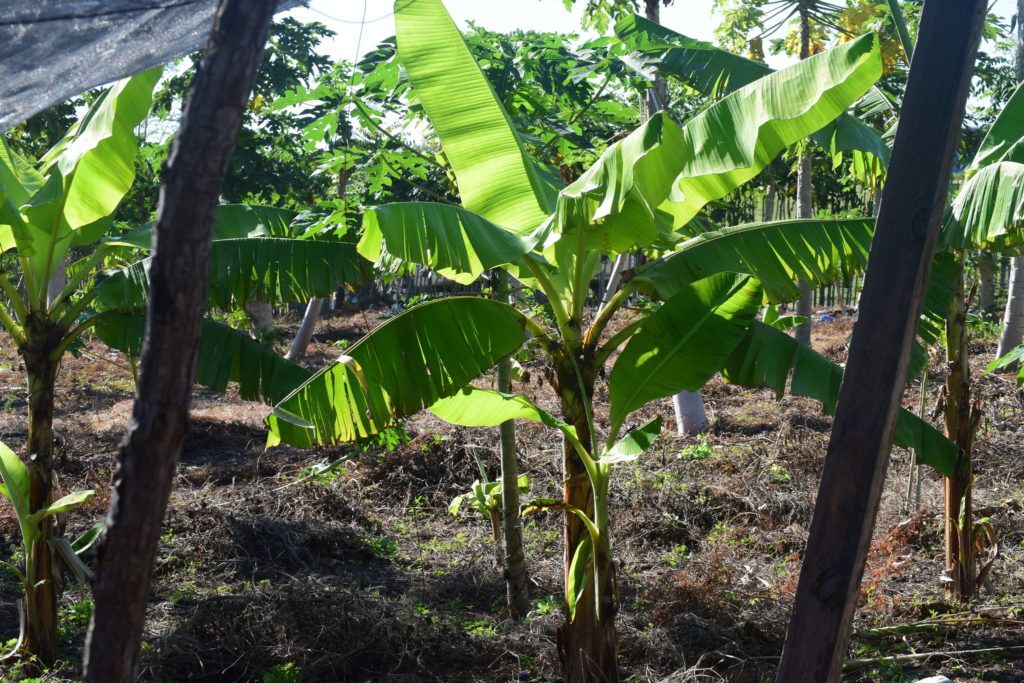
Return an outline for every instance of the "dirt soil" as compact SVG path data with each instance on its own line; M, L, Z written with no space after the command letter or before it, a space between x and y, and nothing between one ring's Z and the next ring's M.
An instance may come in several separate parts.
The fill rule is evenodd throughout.
M457 430L423 414L406 423L408 442L306 451L265 447L264 406L197 389L191 429L181 457L156 567L142 656L143 681L556 681L555 630L562 618L560 529L555 514L526 518L525 537L533 612L521 622L504 614L504 581L494 565L490 525L468 506L451 516L448 504L477 478L477 457L494 477L498 467L496 430ZM700 438L675 438L670 401L665 399L635 417L637 424L660 413L668 425L654 452L618 471L611 492L621 605L617 618L624 681L770 681L782 646L831 422L815 402L727 385L718 377L704 390L712 429ZM998 533L999 551L988 590L972 605L949 604L942 585L941 481L934 472L924 472L920 511L908 510L905 495L910 458L901 448L893 451L844 680L910 681L940 672L957 681L1023 681L1024 536L1022 435L1024 400L1010 377L984 374L995 345L979 341L973 361L985 415L976 453L975 507ZM57 463L62 489L95 488L98 495L66 521L72 536L104 516L117 446L130 414L133 382L124 358L94 341L79 358L67 358L60 375L56 427L63 448ZM522 466L531 479L531 496L560 496L559 439L543 427L523 423L517 432ZM0 346L0 438L14 448L24 447L26 398L20 363L6 337ZM91 604L83 590L71 583L63 598L62 635L66 661L41 680L75 680ZM330 318L317 335L307 363L318 367L378 322L379 315L358 313ZM853 321L842 316L816 326L815 347L842 362ZM9 574L0 588L0 638L16 637L18 587ZM0 503L0 532L7 561L18 555L14 512ZM534 367L529 392L554 411L554 394L537 384L542 369ZM930 380L929 413L941 382L938 371ZM917 390L911 389L905 405L917 407ZM599 423L608 406L598 402Z

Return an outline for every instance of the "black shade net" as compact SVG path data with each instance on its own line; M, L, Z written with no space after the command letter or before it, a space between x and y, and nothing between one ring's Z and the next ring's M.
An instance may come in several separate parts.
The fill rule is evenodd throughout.
M57 103L93 88L168 62L203 47L208 38L218 0L0 0L0 132ZM298 4L297 0L279 0L279 11Z

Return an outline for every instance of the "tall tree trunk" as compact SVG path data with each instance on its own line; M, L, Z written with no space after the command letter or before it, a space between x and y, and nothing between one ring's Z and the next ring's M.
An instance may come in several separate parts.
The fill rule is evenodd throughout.
M94 589L95 604L86 644L84 679L90 683L129 683L137 678L137 660L153 564L177 458L186 430L202 317L206 307L209 260L214 212L276 6L276 0L221 0L206 51L200 61L180 127L164 169L150 276L150 296L137 393L131 421L119 448L119 463L108 518L107 533L101 545Z
M1012 258L1010 279L1002 329L997 352L997 357L1004 355L1017 346L1024 342L1024 256ZM1015 60L1016 77L1018 82L1024 82L1024 0L1017 0L1017 19L1016 23L1017 41Z
M296 361L304 357L311 341L317 325L320 321L324 300L314 297L309 300L303 319L285 357L289 360Z
M619 679L616 661L616 636L614 620L616 609L614 598L614 566L603 552L598 561L602 565L600 594L602 598L601 609L596 605L592 569L588 569L587 587L577 602L575 618L571 622L567 606L565 613L566 621L557 632L557 645L565 683L617 683ZM592 441L585 403L593 396L594 370L585 358L579 360L579 369L583 382L582 388L572 358L568 356L574 351L566 351L566 357L555 359L556 378L563 419L575 427L580 442L589 449ZM570 443L563 439L563 500L594 518L594 503L592 487L583 463ZM588 531L576 516L567 512L564 517L563 585L569 586L569 572L576 549Z
M527 583L527 570L522 538L518 481L519 471L517 456L515 421L509 420L499 425L502 492L502 524L504 543L503 569L506 583L507 605L511 616L518 618L525 616L529 610L529 599ZM511 359L505 359L499 363L497 371L497 391L510 394L512 390ZM504 272L497 272L498 284L498 299L509 302L509 275Z
M806 147L800 152L797 179L797 219L813 218L813 169L810 151ZM798 283L800 295L797 305L797 315L807 318L806 322L796 327L794 333L796 339L807 346L811 346L812 316L812 302L813 292L809 283L802 281ZM810 37L809 19L805 10L800 11L800 60L807 59L810 55L809 43Z
M972 508L972 450L981 415L978 404L972 401L969 359L969 343L966 317L969 298L964 296L962 274L958 277L955 295L946 324L947 354L947 375L943 393L943 411L946 436L957 444L963 452L954 475L944 479L945 507L945 567L950 580L950 593L959 600L968 600L974 596L976 588L976 568L973 537L974 531Z
M28 406L29 418L27 448L27 466L29 482L29 508L33 513L51 503L53 480L54 434L53 430L54 398L57 364L50 356L60 340L44 314L32 312L26 322L26 346L23 353L28 379ZM30 547L32 575L26 577L29 583L25 600L26 650L44 665L53 664L57 655L57 611L60 588L61 567L51 550L49 542L53 534L54 517L45 517L40 524L40 536Z
M997 357L1001 357L1017 346L1024 342L1024 257L1016 257L1011 260L1007 300L997 353Z

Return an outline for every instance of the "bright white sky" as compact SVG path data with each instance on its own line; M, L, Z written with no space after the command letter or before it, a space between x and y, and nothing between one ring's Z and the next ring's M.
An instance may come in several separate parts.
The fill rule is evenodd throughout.
M334 58L352 60L370 50L380 41L394 34L393 0L312 0L310 7L293 10L290 15L305 21L320 21L336 32L337 36L325 46L325 51ZM488 29L505 32L517 29L558 32L580 32L580 13L585 2L579 0L572 14L565 10L562 0L444 0L448 11L460 25L473 21ZM712 12L713 0L676 0L671 6L662 8L662 23L679 32L695 38L712 41L714 29L720 18ZM1008 21L1015 11L1015 0L993 0L994 11ZM769 61L776 67L787 60L770 57Z

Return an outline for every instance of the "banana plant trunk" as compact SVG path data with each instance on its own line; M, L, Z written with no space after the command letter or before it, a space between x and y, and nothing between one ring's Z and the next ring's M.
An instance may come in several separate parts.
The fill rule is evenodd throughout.
M54 398L57 364L51 357L58 340L45 317L33 312L26 322L26 344L23 354L28 380L28 464L30 511L35 512L50 503L53 485L53 466L54 434L53 430ZM57 657L57 610L60 569L49 542L53 534L53 517L47 517L40 523L40 535L30 549L31 556L26 564L30 569L26 577L27 581L25 606L26 650L44 665L51 664Z
M813 167L810 152L805 147L799 154L797 181L797 219L813 218ZM809 283L800 280L798 287L800 293L796 310L798 316L806 317L806 321L795 328L794 335L797 340L809 347L811 346L813 292ZM810 55L810 35L809 18L806 11L800 10L800 60L807 59Z
M586 587L578 601L574 619L566 606L566 621L557 632L557 645L565 683L618 683L619 677L616 661L617 642L614 619L616 609L614 568L607 551L607 542L594 549L597 566L601 567L599 592L602 604L596 604L593 569L589 567ZM575 428L578 439L588 450L592 449L592 438L587 411L591 401L596 373L592 360L585 355L573 361L573 351L566 351L562 357L555 360L557 388L559 393L563 420ZM582 461L570 443L563 439L563 501L583 511L605 532L596 510L591 482ZM574 514L566 512L564 522L563 585L568 586L570 569L577 546L589 534L584 525Z
M946 324L948 370L944 390L943 416L946 436L957 444L963 452L953 476L944 478L945 514L945 566L950 582L950 592L957 600L970 600L975 594L977 585L972 504L972 450L981 415L978 403L972 401L966 316L970 297L964 298L962 274L957 281L956 293Z
M252 301L245 304L244 309L249 316L253 326L256 331L261 337L271 334L274 328L273 307L269 302L261 301Z

